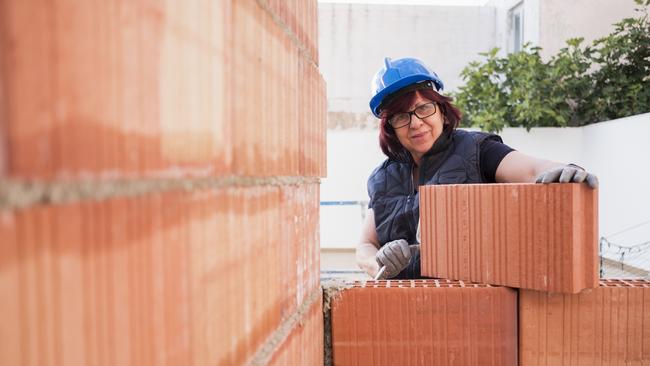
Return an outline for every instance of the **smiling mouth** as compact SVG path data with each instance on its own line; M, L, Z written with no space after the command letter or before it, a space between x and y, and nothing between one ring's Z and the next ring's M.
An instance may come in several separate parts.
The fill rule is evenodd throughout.
M426 131L412 136L410 137L412 138L419 138L424 136L431 131Z

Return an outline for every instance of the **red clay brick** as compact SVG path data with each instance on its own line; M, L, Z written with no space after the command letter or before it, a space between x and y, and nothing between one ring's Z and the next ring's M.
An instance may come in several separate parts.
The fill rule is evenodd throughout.
M276 329L285 320L319 287L318 184L305 186L272 186L227 188L192 192L171 192L139 197L60 205L40 206L0 213L0 233L3 239L0 249L0 327L0 364L166 364L241 364L246 362Z
M326 117L326 97L325 86L321 76L317 69L312 64L306 63L301 63L301 73L310 85L315 85L306 93L302 93L300 103L302 107L300 110L300 120L306 122L301 125L300 138L300 154L303 158L300 171L303 175L312 176L324 176L326 173L326 131L325 124L321 123Z
M577 294L563 294L524 290L519 290L519 303L520 365L642 365L650 362L650 280L602 280L600 286L594 289L587 289Z
M467 284L458 281L440 280L405 280L401 281L370 281L366 283L358 283L352 288L342 291L332 302L332 339L334 364L349 365L517 365L517 298L515 290L487 285Z
M426 276L457 279L520 288L569 293L576 293L583 289L596 287L598 283L597 240L598 230L598 191L590 189L582 184L485 184L481 185L451 185L425 186L420 188L420 210L422 226L422 274Z
M15 262L15 258L19 258L20 254L20 249L17 244L16 219L16 213L0 210L0 256L0 314L11 314L15 316L4 318L0 328L0 356L3 364L12 365L19 365L21 360L19 353L15 351L20 348L22 336L20 326L22 321L18 315L22 312L18 294L23 290L19 285L21 273Z
M268 364L273 365L323 365L323 324L322 297L319 297L310 307L308 311L300 321L296 325L288 337L273 355Z
M289 36L272 18L270 14L253 1L243 1L234 3L233 14L234 33L233 84L239 95L233 101L234 115L237 122L233 124L234 173L244 175L285 175L324 176L323 162L325 156L325 87L324 82L316 67L301 53Z
M230 120L223 102L227 87L224 83L228 56L224 27L229 24L223 16L229 13L229 2L212 3L207 0L194 7L174 6L142 1L123 3L114 1L78 4L74 1L58 0L44 6L36 1L3 3L2 77L7 107L9 147L9 174L30 178L73 177L119 172L126 175L155 173L170 170L208 171L214 173L227 173L230 162L230 152L227 144L229 128L225 122Z

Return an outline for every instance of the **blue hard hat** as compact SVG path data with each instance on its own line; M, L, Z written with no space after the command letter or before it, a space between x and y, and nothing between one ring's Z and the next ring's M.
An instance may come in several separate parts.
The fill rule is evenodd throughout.
M436 73L431 70L420 60L413 58L404 58L392 60L387 56L384 60L384 65L373 77L371 84L372 97L369 104L373 114L379 118L380 116L380 108L388 96L410 85L424 81L432 81L438 91L443 89L444 85Z

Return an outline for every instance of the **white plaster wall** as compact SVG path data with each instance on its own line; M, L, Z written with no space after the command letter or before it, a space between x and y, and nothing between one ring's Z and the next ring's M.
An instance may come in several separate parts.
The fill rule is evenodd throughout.
M379 147L378 130L328 130L327 135L327 177L321 180L321 201L368 200L366 181L371 172L386 158Z
M583 142L582 159L600 178L600 228L601 234L621 244L633 244L650 240L650 225L646 225L619 235L611 236L615 233L642 222L650 220L650 113L583 127Z
M582 162L582 138L583 132L581 128L533 128L528 132L523 128L506 128L499 134L505 143L517 150L528 155L539 157L550 160L564 162L571 162L580 165Z
M577 37L584 37L587 45L595 39L611 33L614 29L613 24L627 17L634 17L637 13L633 10L638 6L631 0L541 0L539 13L540 31L539 45L543 48L542 56L547 57L556 53L566 45L565 40Z
M533 128L529 133L521 128L507 128L500 134L505 143L527 154L561 162L571 162L581 165L598 175L600 181L599 208L600 236L609 236L637 224L650 220L650 113L578 128ZM369 174L384 158L378 147L377 131L363 131L344 130L328 132L328 177L322 181L321 200L367 200L366 181ZM322 217L321 226L321 240L322 246L354 246L359 236L360 215L357 208L349 208L345 211L329 207ZM631 245L650 240L650 223L611 238L618 244Z
M368 102L370 98L370 82L373 75L382 66L384 56L397 58L410 56L420 58L432 68L444 81L446 91L454 91L461 82L459 74L469 61L478 59L478 53L486 51L495 46L494 9L490 7L450 6L341 4L319 3L319 43L320 69L328 86L328 111L341 111L357 113L369 113Z
M328 146L327 151L327 177L321 180L321 201L368 201L367 188L367 179L370 174L385 158L379 147L377 130L328 130L327 135ZM358 239L362 222L362 205L336 206L321 206L320 210L321 224L321 246L325 248L344 248L354 247Z

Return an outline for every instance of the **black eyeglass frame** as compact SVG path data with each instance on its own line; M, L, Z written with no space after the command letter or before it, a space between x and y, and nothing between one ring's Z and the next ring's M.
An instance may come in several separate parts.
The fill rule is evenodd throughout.
M399 129L410 125L412 120L412 116L414 115L421 120L425 118L429 117L433 115L437 112L437 106L435 102L427 102L429 103L424 103L418 106L412 111L408 112L404 112L398 113L390 117L387 121L390 126L394 129ZM406 123L400 126L396 127L393 125L393 121L396 116L401 115L405 115L403 114L408 114L409 119L408 123ZM429 114L424 116L420 116L417 112L417 110L426 105L433 105L433 112Z

